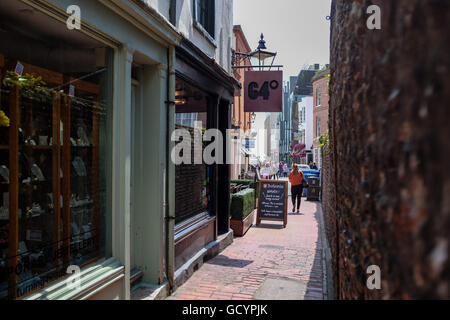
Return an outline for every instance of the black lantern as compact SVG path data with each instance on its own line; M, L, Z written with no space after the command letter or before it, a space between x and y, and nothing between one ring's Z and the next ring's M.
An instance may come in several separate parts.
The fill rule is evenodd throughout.
M261 38L257 49L249 54L249 57L253 66L266 66L273 65L274 60L277 54L277 53L270 52L265 49L267 49L263 34L261 34Z

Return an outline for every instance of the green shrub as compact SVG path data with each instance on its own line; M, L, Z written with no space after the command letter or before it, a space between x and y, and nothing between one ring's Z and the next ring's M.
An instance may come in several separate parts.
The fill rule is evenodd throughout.
M233 184L242 185L247 185L251 188L255 190L255 193L254 198L256 199L258 195L258 191L259 183L252 180L244 179L240 179L242 180L231 180L232 185Z
M240 180L231 180L231 184L232 183L240 185L251 185L253 182L253 180L246 179L242 179Z
M231 220L244 220L255 208L254 204L255 194L255 190L250 188L238 193L231 195Z

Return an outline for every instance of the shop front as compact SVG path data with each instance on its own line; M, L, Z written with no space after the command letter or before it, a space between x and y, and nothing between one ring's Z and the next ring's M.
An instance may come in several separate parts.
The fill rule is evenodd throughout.
M176 275L188 269L200 252L206 252L205 248L220 237L232 236L230 232L229 217L229 207L230 167L229 163L206 165L204 161L200 164L184 164L176 165L175 188L175 264ZM175 127L204 133L207 129L218 129L224 138L227 134L226 130L231 128L231 113L234 96L234 90L239 88L238 82L187 40L183 40L176 50L176 56ZM223 159L227 159L227 153L231 150L224 145ZM193 146L192 153L193 159L196 152Z
M0 55L0 299L129 299L130 293L131 269L142 270L144 281L158 285L166 280L165 233L164 205L168 195L159 188L168 181L167 138L167 102L171 98L170 83L176 80L168 74L178 36L169 30L165 36L149 32L156 21L144 12L132 19L147 25L139 29L125 19L130 18L125 5L104 4L94 1L75 1L84 13L81 30L69 30L66 25L66 1L31 1L11 0L0 2L1 38ZM134 166L141 163L149 165L144 169Z

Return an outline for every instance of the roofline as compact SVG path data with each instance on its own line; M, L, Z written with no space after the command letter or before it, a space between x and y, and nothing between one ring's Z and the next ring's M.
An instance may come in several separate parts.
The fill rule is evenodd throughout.
M252 51L250 46L241 26L242 25L234 25L232 30L240 34L248 51L249 54Z
M327 68L327 69L319 71L312 79L312 81L313 83L325 77L325 76L330 74L330 68Z

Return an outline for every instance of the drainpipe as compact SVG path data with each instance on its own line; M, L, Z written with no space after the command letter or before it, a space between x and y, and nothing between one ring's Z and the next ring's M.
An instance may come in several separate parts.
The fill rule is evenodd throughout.
M167 76L166 119L166 140L167 138L166 157L165 184L165 191L164 206L165 214L166 236L166 275L169 285L169 294L173 293L174 285L174 238L175 216L175 212L174 208L172 209L170 201L170 187L172 184L170 180L171 176L169 168L170 168L170 158L171 134L170 129L174 120L171 114L171 108L175 106L174 88L175 78L175 71L173 58L174 54L174 47L170 46L167 50Z

